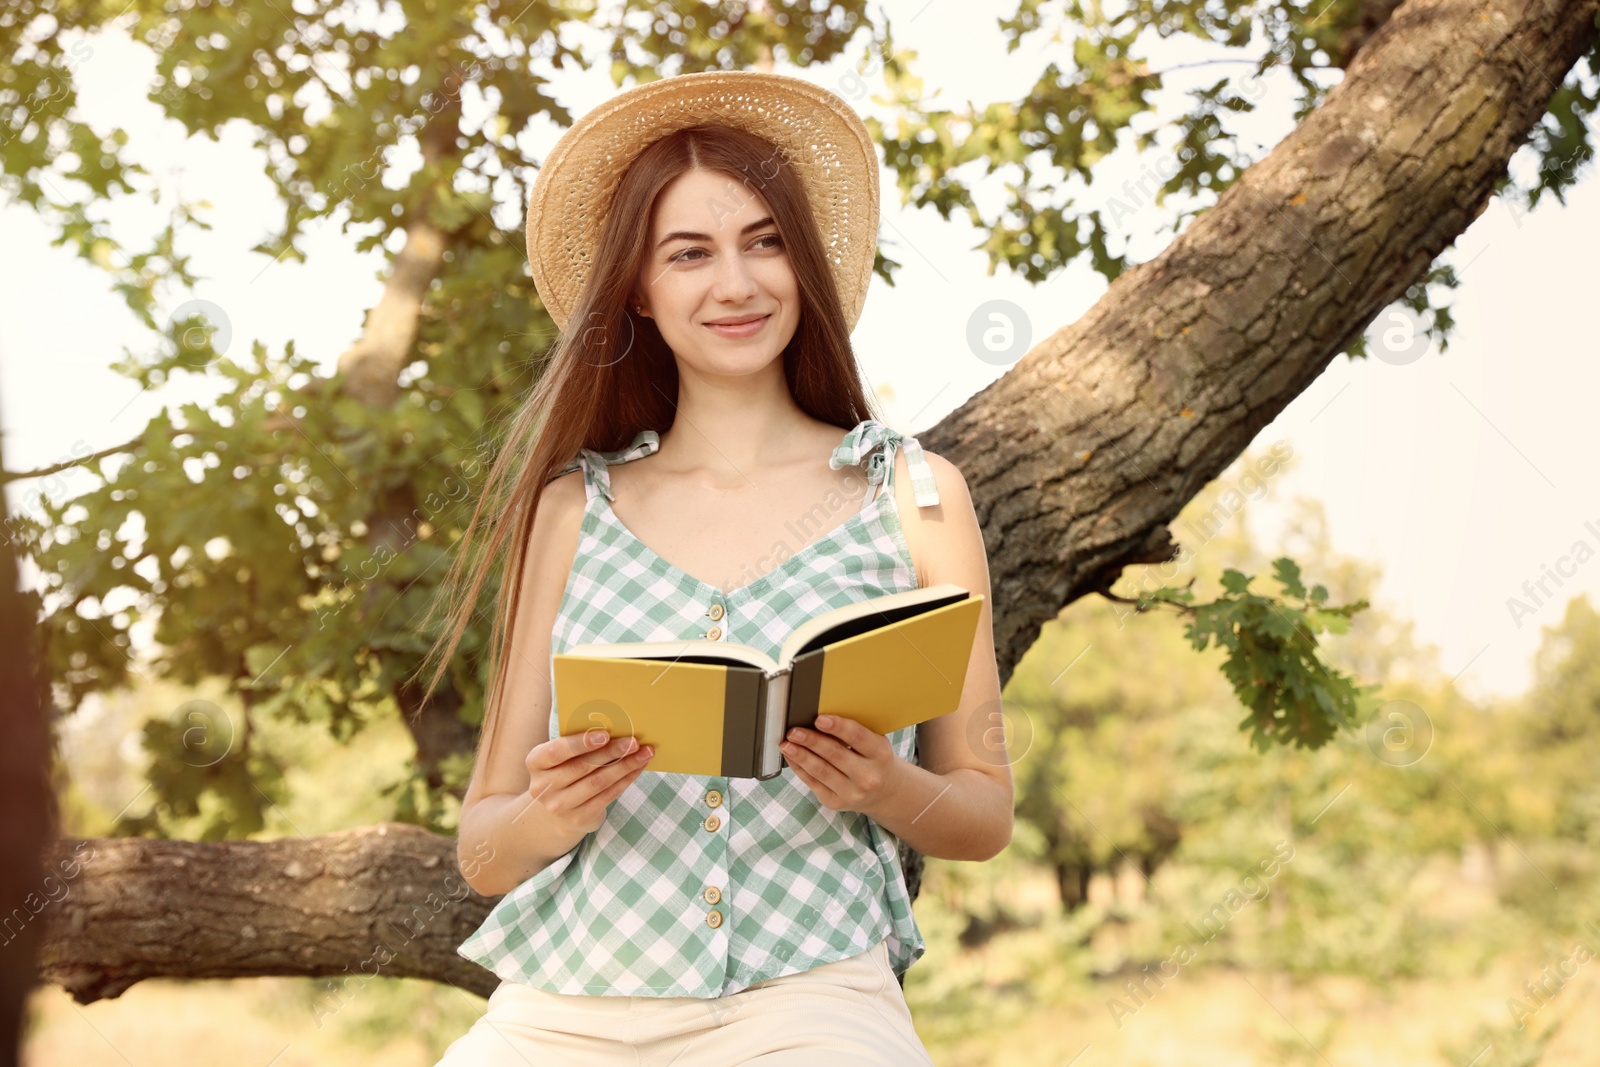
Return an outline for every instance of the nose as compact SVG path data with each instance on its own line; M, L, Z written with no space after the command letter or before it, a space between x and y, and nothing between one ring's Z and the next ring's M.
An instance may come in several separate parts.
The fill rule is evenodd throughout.
M717 266L712 293L714 299L722 302L737 303L745 301L756 292L757 287L744 256L736 253L732 255L722 257Z

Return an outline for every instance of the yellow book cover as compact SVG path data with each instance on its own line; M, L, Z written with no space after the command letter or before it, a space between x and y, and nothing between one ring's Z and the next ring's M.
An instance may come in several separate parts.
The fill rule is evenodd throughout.
M789 727L811 725L820 713L850 718L883 735L958 709L984 597L953 584L946 583L878 597L823 612L795 628L775 659L745 644L704 641L642 642L579 645L553 656L555 696L562 736L600 726L614 737L631 735L655 750L647 769L660 772L766 779L776 776L786 763L778 747Z

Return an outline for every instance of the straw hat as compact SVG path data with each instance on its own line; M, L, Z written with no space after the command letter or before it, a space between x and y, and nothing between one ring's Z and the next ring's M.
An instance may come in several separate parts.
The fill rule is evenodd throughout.
M871 137L860 117L838 95L798 78L755 71L714 71L669 77L626 90L586 114L563 134L544 162L532 187L527 217L527 248L532 277L542 302L563 333L579 297L620 178L642 149L665 135L693 125L713 123L741 127L778 146L795 168L811 206L836 284L847 325L853 330L863 305L875 258L879 208L878 160Z

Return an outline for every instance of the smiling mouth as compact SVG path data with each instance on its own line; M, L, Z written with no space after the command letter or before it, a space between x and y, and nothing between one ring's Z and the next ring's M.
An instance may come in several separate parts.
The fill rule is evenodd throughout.
M768 314L747 321L736 323L721 323L709 322L704 324L715 330L735 332L737 331L752 332L760 328L772 316Z

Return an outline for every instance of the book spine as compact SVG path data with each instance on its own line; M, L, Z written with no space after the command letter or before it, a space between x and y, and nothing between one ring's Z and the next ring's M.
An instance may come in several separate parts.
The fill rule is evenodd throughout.
M726 684L724 700L722 766L721 774L725 777L755 777L759 768L757 752L758 726L765 687L763 671L731 668L725 670Z
M823 674L823 666L826 650L822 649L804 654L794 660L792 664L785 725L785 731L796 726L812 728L818 713Z

